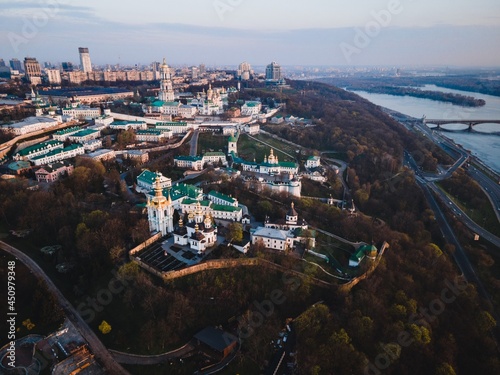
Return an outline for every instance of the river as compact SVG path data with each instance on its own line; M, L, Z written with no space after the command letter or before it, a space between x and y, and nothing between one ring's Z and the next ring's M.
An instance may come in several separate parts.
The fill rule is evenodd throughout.
M460 94L486 100L485 106L471 108L458 106L453 104L407 96L398 96L369 93L362 91L352 91L373 103L402 113L417 118L421 118L425 115L429 119L482 119L500 120L500 97L438 87L434 85L426 85L420 89ZM495 171L500 172L500 135L486 133L491 132L500 132L500 124L482 124L474 127L475 132L446 132L445 135L469 150ZM465 129L466 125L456 124L445 126L452 130Z

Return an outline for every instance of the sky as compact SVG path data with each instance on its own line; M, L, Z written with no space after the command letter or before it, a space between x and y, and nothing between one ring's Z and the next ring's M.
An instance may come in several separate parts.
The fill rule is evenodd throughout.
M357 66L372 65L395 66L477 66L500 67L500 0L494 0L210 0L187 0L183 1L159 0L0 0L0 57L7 61L14 57L22 60L27 56L35 57L41 62L57 63L63 61L79 62L78 47L88 47L93 64L146 64L166 58L170 65L198 65L234 67L244 60L255 66L275 61L285 66Z

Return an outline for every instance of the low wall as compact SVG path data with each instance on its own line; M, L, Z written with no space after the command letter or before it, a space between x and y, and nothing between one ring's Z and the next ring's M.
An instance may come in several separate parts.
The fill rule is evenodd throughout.
M377 267L385 251L389 246L388 242L384 242L375 260L368 270L362 275L344 284L333 284L304 274L304 273L290 269L261 258L220 259L215 260L211 260L184 268L180 270L164 272L155 269L133 255L148 246L162 237L160 232L158 233L133 249L129 253L130 259L135 262L144 269L161 278L165 281L168 281L194 274L202 271L240 267L257 266L263 266L281 272L293 275L307 281L316 286L326 288L338 288L339 291L346 293L350 292L354 286L371 275Z
M159 232L157 233L148 239L131 250L129 252L129 257L131 257L151 244L155 242L161 238L162 236L161 232Z

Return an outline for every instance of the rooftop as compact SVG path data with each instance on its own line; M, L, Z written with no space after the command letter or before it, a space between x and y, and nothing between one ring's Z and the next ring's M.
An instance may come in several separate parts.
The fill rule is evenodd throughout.
M208 195L211 196L224 200L230 203L234 203L236 200L233 198L222 193L221 193L214 190L210 191Z
M75 132L81 129L79 128L81 127L75 126L74 127L70 127L65 129L60 130L54 133L56 135L64 135L70 133Z
M84 129L79 131L74 134L70 135L73 137L84 137L90 135L90 134L94 134L98 132L98 130L88 129Z
M62 142L55 140L49 140L51 141L42 142L25 148L17 152L20 156L25 156L30 154L44 149L49 148L51 149L55 147L59 147L62 148L63 144Z

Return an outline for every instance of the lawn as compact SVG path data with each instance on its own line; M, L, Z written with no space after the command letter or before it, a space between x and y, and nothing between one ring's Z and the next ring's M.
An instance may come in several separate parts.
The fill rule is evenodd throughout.
M251 161L262 162L265 156L269 156L271 147L273 148L273 151L280 161L295 161L295 159L285 153L292 155L295 155L295 150L292 146L282 142L269 136L260 134L254 137L256 140L247 136L246 134L242 134L239 138L238 143L238 156L246 160Z
M198 139L197 155L201 155L207 152L212 152L217 151L226 152L228 143L228 136L223 136L218 134L206 133L200 133Z

